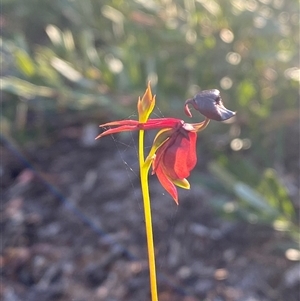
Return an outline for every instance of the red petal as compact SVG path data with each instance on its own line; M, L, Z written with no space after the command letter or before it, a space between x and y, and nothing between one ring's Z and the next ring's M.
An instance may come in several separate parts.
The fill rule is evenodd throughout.
M173 143L174 138L174 134L172 134L172 135L169 140L168 140L161 145L158 149L156 153L156 156L154 161L153 162L153 175L156 171L156 170L160 164L164 164L160 162L162 162L162 158L165 153L166 149Z
M115 121L103 124L100 125L100 127L112 126L131 125L137 125L140 127L139 128L147 130L148 129L155 129L168 127L171 128L181 127L184 123L182 120L175 118L157 118L155 119L150 119L146 122L145 123L141 123L135 120L123 120Z
M168 174L171 179L181 179L186 178L190 175L190 171L195 167L197 161L196 152L196 144L197 134L194 132L188 132L182 133L181 131L177 133L177 137L172 142L172 144L167 142L168 146L164 152L163 159L163 164Z
M184 123L182 120L174 118L158 118L156 119L150 119L145 123L139 123L138 121L134 120L125 120L115 121L103 124L100 125L100 127L112 126L116 126L116 128L110 129L99 135L94 139L97 139L107 135L125 131L146 130L158 129L165 128L173 128L176 130L177 128L181 128Z
M174 118L159 118L155 119L150 119L145 123L140 123L140 125L141 129L145 129L146 130L151 129L170 128L176 129L182 127L182 126L184 123L182 120Z
M115 128L109 129L97 136L95 139L98 139L104 136L116 133L127 131L133 131L138 129L136 125L123 125L125 126L120 126Z
M125 120L114 121L99 125L99 127L114 126L131 125L138 125L139 123L138 121L134 120L129 120L125 119Z
M161 184L164 188L172 197L178 206L178 195L176 187L164 172L163 166L159 165L158 166L155 172Z

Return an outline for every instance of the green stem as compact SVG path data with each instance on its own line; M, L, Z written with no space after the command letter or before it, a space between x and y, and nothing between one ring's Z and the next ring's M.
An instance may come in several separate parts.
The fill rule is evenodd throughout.
M140 171L141 185L144 207L144 211L146 231L147 243L148 254L149 268L150 277L151 299L153 301L158 301L157 288L156 272L154 247L152 225L151 209L149 193L148 177L148 173L149 169L144 165L144 130L139 130L139 161Z

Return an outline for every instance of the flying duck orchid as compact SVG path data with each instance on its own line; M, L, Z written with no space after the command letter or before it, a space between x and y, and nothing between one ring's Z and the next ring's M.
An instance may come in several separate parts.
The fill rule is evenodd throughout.
M122 120L101 124L100 127L112 127L96 137L96 139L112 134L125 131L152 130L160 130L155 137L151 150L144 163L148 167L152 166L152 174L156 175L161 184L178 205L178 194L176 186L186 189L190 189L190 185L187 179L191 171L195 166L197 161L196 150L197 133L205 129L211 120L222 121L226 120L234 116L235 112L230 111L224 107L219 91L215 89L202 91L197 94L192 98L185 101L185 113L190 117L192 117L189 106L190 104L199 112L205 116L205 120L199 123L187 123L180 119L172 118L164 118L148 119L155 105L155 96L152 95L150 85L149 85L142 99L139 98L138 103L139 121L135 120Z

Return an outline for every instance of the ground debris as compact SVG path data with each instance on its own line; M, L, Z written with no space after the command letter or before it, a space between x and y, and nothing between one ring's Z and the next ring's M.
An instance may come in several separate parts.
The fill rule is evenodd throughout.
M82 145L80 137L63 139L46 148L40 147L31 150L31 159L43 174L48 183L58 188L69 202L102 231L95 231L61 201L27 168L22 168L10 157L5 166L5 170L14 169L4 183L4 203L2 215L3 242L0 261L2 286L0 294L3 301L35 300L52 301L112 300L133 301L149 300L150 296L144 223L136 160L136 149L125 144L125 151L116 148L115 142L90 146ZM284 258L284 254L270 254L269 242L277 239L274 230L263 226L223 220L216 215L209 204L211 192L198 187L180 195L180 206L176 207L157 182L155 177L150 177L157 262L160 301L194 301L198 300L215 301L261 301L282 300L297 301L296 272L300 267Z

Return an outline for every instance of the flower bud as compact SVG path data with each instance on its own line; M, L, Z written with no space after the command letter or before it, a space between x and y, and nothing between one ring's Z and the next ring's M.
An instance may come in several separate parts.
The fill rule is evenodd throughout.
M138 101L137 108L139 116L139 121L142 122L146 122L148 119L154 108L155 104L155 96L152 95L151 86L150 87L150 82L148 82L148 86L143 97L138 99Z

